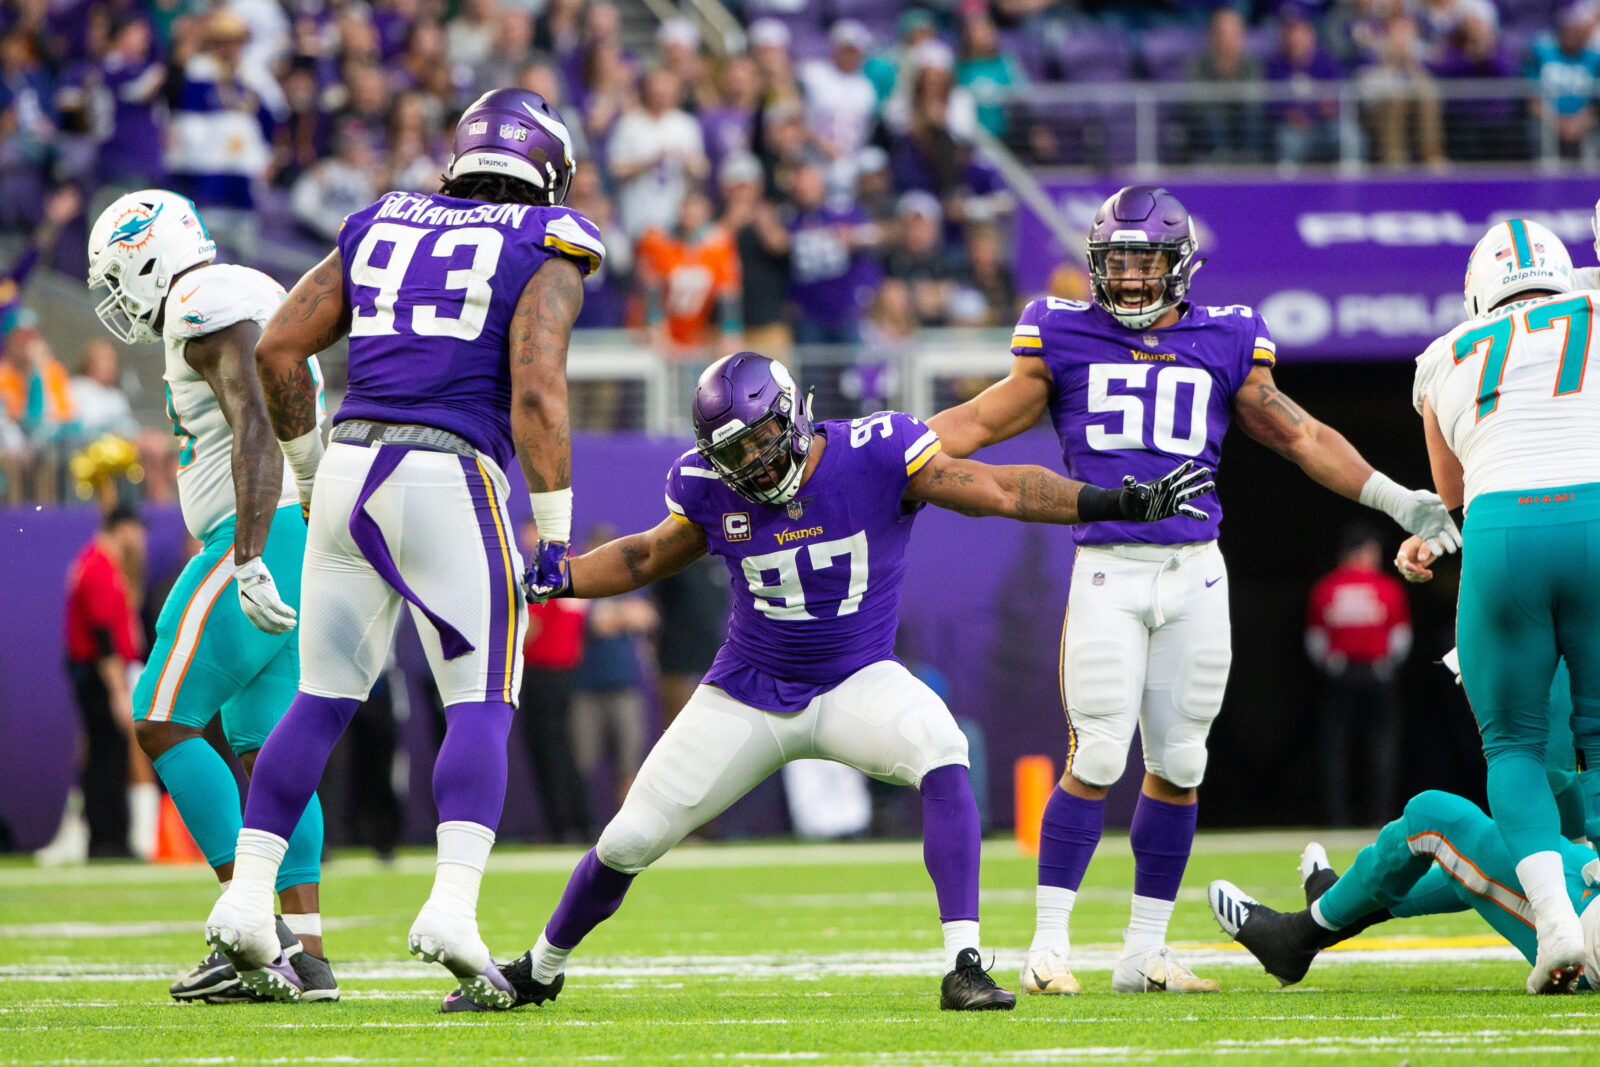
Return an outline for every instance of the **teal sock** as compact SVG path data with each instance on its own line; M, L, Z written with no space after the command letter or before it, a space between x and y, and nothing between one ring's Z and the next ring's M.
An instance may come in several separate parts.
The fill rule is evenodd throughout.
M320 862L324 837L324 822L319 797L313 793L288 841L287 851L279 868L275 889L280 892L288 887L320 881Z
M1487 780L1487 792L1490 812L1504 840L1513 864L1537 852L1558 850L1562 842L1560 835L1560 813L1550 789L1542 760L1515 750L1489 762Z
M213 868L233 861L236 840L242 825L242 812L238 788L233 773L218 753L203 738L193 737L179 743L155 759L154 767L170 794L190 834Z

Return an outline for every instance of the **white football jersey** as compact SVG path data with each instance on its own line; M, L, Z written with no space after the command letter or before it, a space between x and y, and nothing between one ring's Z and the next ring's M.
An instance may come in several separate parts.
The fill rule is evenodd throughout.
M201 267L180 277L168 295L164 329L167 410L180 444L178 481L179 499L187 528L196 538L203 539L217 524L236 514L236 505L232 473L233 434L207 381L185 360L186 343L248 319L263 328L287 295L282 287L266 274L244 266L219 264ZM298 502L294 475L285 465L279 506ZM317 415L319 427L323 419L322 374L314 356L309 363L317 385Z
M1436 413L1445 441L1464 467L1466 503L1478 494L1600 482L1600 375L1586 386L1586 373L1600 291L1581 291L1514 302L1482 318L1465 322L1429 346L1418 360L1412 400L1420 413L1426 398Z

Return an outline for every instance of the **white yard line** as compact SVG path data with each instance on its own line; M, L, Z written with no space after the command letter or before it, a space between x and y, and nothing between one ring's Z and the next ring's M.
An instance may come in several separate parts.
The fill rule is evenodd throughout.
M715 869L922 863L922 844L917 841L889 842L740 844L685 844L674 849L655 864L653 869ZM0 868L0 889L51 886L114 885L204 881L210 877L203 867L116 864L58 868ZM1199 857L1282 851L1292 861L1306 843L1314 838L1333 850L1356 849L1372 842L1375 830L1204 832L1197 836L1193 855ZM585 849L513 848L495 852L489 871L509 873L570 873ZM324 866L326 876L392 873L432 876L435 862L431 852L408 852L387 865L366 857L337 858ZM996 837L984 843L984 860L1023 859L1012 840ZM1106 834L1108 846L1121 852L1126 850L1126 834Z
M625 977L629 981L667 977L816 980L828 976L937 976L943 971L943 954L938 950L819 954L667 955L575 958L568 971L574 979ZM1475 961L1521 961L1521 957L1512 946L1485 938L1414 938L1397 947L1379 938L1320 956L1320 965L1359 963L1435 963ZM0 981L69 982L141 982L169 975L171 966L147 963L116 965L97 963L31 963L0 966ZM413 961L341 961L336 974L346 981L441 980L442 973L437 967ZM1174 946L1190 966L1258 966L1242 948L1211 943L1178 944ZM1121 953L1120 945L1104 944L1074 947L1073 968L1087 972L1112 969ZM1018 950L999 950L994 970L1003 974L1020 969L1026 954Z

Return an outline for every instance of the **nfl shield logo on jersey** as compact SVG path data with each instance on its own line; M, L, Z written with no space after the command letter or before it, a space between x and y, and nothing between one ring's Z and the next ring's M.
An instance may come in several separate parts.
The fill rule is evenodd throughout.
M1103 586L1105 582L1105 576L1104 572L1094 572L1092 576L1092 584L1095 586Z
M1141 340L1146 347L1152 348L1157 346L1160 342L1159 338L1154 333L1147 333L1142 336Z
M803 503L797 499L793 499L787 504L786 511L787 516L792 520L797 520L803 515L804 507Z

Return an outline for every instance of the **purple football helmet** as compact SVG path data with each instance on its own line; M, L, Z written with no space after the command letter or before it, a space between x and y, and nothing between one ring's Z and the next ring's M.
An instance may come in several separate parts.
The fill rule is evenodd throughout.
M714 361L701 375L696 386L692 413L697 448L725 484L752 503L785 505L797 493L813 436L807 403L801 403L793 377L783 364L747 350Z
M1163 188L1147 185L1126 186L1105 201L1097 213L1088 238L1087 251L1093 299L1129 329L1144 329L1186 297L1192 275L1205 261L1196 261L1197 241L1191 217L1181 203ZM1157 278L1140 268L1141 253L1165 254L1162 272ZM1130 291L1136 292L1136 302L1127 302Z
M571 135L558 114L538 93L516 88L504 88L485 93L464 112L456 127L452 144L452 155L444 177L448 180L471 174L499 174L524 181L546 192L550 206L563 204L575 169Z

